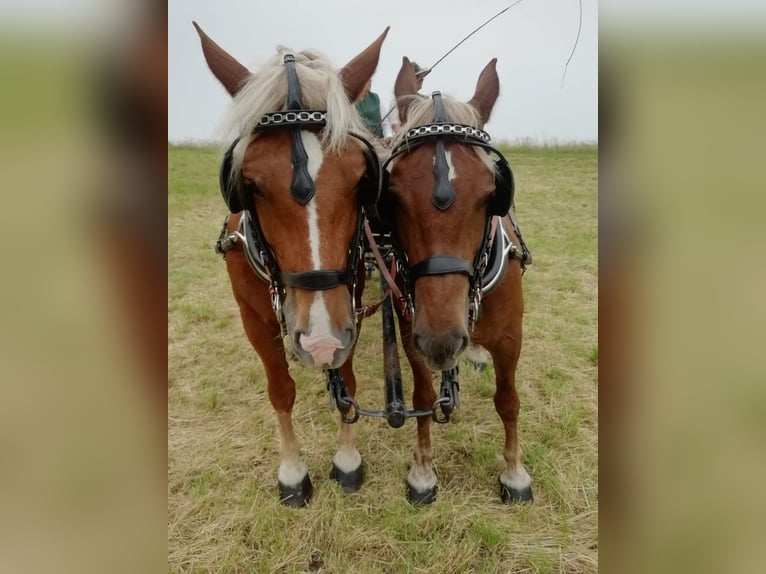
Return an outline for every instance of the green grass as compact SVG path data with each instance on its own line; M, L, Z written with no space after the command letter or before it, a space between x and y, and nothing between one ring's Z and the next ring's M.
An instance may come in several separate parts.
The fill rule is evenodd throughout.
M370 572L597 572L597 364L597 148L593 146L513 147L504 150L515 171L517 215L525 238L536 259L524 277L525 301L524 344L516 378L521 402L519 429L527 468L534 481L535 504L506 507L499 502L496 479L502 468L502 428L493 406L494 381L491 366L483 373L465 364L461 371L461 407L451 424L433 428L434 463L439 479L439 498L430 508L413 508L405 501L405 476L415 438L415 422L394 430L378 419L362 419L357 425L357 444L365 462L368 477L360 493L344 495L328 476L336 446L337 416L329 411L322 373L296 366L290 369L297 383L294 425L316 489L310 507L298 510L281 507L275 494L278 447L275 418L268 401L262 365L244 336L223 263L212 249L226 211L217 187L219 149L169 146L169 211L168 568L170 572L308 572L311 553L321 556L323 573ZM382 376L380 318L365 319L355 362L360 403L369 408L382 408ZM405 394L411 393L411 376L402 353Z

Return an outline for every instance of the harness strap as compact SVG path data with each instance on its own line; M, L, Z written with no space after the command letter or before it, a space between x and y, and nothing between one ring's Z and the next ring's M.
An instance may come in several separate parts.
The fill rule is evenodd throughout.
M466 275L470 278L474 278L475 268L473 264L463 259L448 255L436 255L427 258L410 268L410 274L413 284L420 277L426 275L436 275L457 273Z
M299 127L293 125L290 129L291 135L291 149L293 169L293 175L291 185L291 193L294 199L302 205L306 205L313 197L316 191L313 180L308 171L308 156L303 143ZM287 75L288 90L287 103L288 110L302 110L303 108L297 74L295 68L295 59L293 54L285 54L284 63Z
M302 205L306 205L311 200L315 194L315 188L313 180L308 171L308 155L304 146L299 128L291 128L291 146L293 170L293 175L290 189L293 198Z
M286 69L288 89L287 102L287 109L292 111L297 110L302 110L303 106L301 96L300 88L295 67L295 59L294 54L286 53L283 60Z
M314 270L305 272L281 272L282 284L287 287L291 287L309 290L328 290L347 283L347 272L344 270Z
M450 207L456 198L456 194L454 189L449 180L449 167L446 158L444 136L435 136L435 154L433 170L435 178L435 183L432 194L432 202L439 210L444 211ZM434 123L446 122L446 116L440 92L436 91L432 95L434 106Z

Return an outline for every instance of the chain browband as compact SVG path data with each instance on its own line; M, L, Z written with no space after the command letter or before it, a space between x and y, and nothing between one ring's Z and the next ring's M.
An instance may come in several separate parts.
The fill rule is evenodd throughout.
M483 130L474 127L461 124L437 123L432 123L409 129L401 139L394 146L389 156L382 167L383 172L389 164L399 156L413 151L423 144L426 139L436 136L442 136L447 135L456 137L458 143L484 148L489 152L502 156L501 152L490 144L491 136Z
M293 126L304 127L308 126L325 127L327 120L327 111L304 110L302 111L287 111L266 113L262 115L256 127L256 130L264 128L275 127Z
M433 123L409 129L406 133L405 139L410 140L437 135L446 135L467 136L481 141L488 144L491 140L490 134L478 128L462 124L437 123Z

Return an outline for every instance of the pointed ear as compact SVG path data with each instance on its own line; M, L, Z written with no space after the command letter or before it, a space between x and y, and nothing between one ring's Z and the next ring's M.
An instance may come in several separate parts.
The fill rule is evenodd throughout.
M344 66L340 72L341 79L348 97L350 101L355 101L360 94L367 81L372 77L377 67L381 48L390 28L386 27L384 31L376 40Z
M494 105L499 94L499 80L496 69L497 58L493 58L482 71L479 77L474 95L468 103L474 107L479 113L484 123L488 122Z
M407 109L415 98L403 96L414 96L418 91L416 74L413 66L407 57L403 57L402 64L395 83L394 91L397 103L400 118L402 125L406 120Z
M199 35L204 56L211 71L231 95L234 96L240 88L245 79L250 75L249 70L230 55L205 34L196 22L192 22Z

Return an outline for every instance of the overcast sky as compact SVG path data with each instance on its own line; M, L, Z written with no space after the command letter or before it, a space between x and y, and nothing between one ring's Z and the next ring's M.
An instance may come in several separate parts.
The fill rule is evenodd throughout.
M218 127L230 98L207 68L192 20L196 20L209 36L251 70L256 70L281 44L296 50L312 48L323 52L339 68L375 39L388 24L392 27L384 44L372 88L386 103L392 99L394 82L404 55L427 68L476 27L510 4L513 0L382 0L375 2L360 0L295 0L288 2L249 0L169 0L168 137L170 141L216 140ZM598 10L596 0L583 0L583 19L580 39L561 88L562 75L578 31L578 0L524 0L487 25L441 62L425 80L423 92L438 90L466 101L471 98L480 70L495 56L502 90L487 128L495 140L533 139L540 141L598 141L597 93L598 75Z

